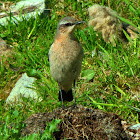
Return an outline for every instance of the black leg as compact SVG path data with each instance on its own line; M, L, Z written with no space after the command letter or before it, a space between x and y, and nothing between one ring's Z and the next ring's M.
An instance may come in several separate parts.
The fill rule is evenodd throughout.
M64 108L63 102L62 91L61 86L59 84L59 91L61 99L62 105L63 110Z
M73 106L76 107L76 103L75 90L75 79L73 83L74 95Z

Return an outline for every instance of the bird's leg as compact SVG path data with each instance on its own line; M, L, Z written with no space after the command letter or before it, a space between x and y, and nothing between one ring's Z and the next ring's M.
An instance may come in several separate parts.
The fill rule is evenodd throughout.
M76 103L75 92L75 79L73 83L74 94L73 107L76 107Z
M63 100L62 93L62 89L59 83L59 90L61 99L62 105L63 110L64 109Z

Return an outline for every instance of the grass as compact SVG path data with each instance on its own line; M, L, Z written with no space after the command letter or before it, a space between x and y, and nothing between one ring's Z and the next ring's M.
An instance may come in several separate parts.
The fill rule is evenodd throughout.
M80 25L75 34L82 44L83 46L85 56L83 62L81 76L77 82L76 90L77 104L82 104L82 105L100 109L102 110L119 114L121 118L132 124L139 123L140 119L140 97L139 93L140 87L139 83L140 77L139 73L140 69L139 65L140 63L139 56L140 58L140 47L139 38L136 39L127 44L124 44L117 42L117 46L104 42L100 34L98 34L91 28L86 25L89 19L88 18L87 8L93 4L92 1L86 2L87 1L77 2L70 0L61 8L61 4L55 0L50 7L54 7L51 12L52 12L51 19L46 18L48 17L41 18L37 14L35 19L32 17L28 20L24 18L20 21L13 23L14 17L10 16L7 26L0 26L0 37L4 39L7 43L9 45L13 46L12 53L8 55L2 56L0 64L0 117L0 138L5 139L20 139L20 130L24 127L23 120L24 120L33 113L50 111L61 106L61 102L58 102L58 85L50 75L48 57L48 52L50 47L53 42L57 24L60 19L65 16L73 16L80 20L86 21L86 24ZM10 106L5 104L5 100L8 95L9 89L12 89L14 84L22 73L26 72L30 75L38 78L35 85L39 94L43 100L40 102L36 102L29 98L24 98L22 103ZM97 0L93 3L98 3L101 5L109 6L114 10L121 14L121 17L125 20L131 21L135 26L140 27L140 21L139 17L140 13L139 8L140 3L133 0L126 0L124 1L118 0L114 3L113 1ZM92 55L94 49L98 49L98 54ZM32 135L31 137L27 137L24 139L34 139L36 136ZM44 138L44 136L38 134L37 138ZM12 129L7 128L12 124ZM46 135L49 130L46 128ZM73 103L69 103L68 105Z

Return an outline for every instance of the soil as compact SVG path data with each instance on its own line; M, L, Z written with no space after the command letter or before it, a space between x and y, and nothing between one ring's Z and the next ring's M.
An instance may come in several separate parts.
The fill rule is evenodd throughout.
M121 119L118 115L111 113L104 112L100 110L88 108L86 108L82 106L79 106L74 108L70 107L63 109L62 108L54 110L54 111L46 113L38 113L34 114L27 118L24 122L26 125L26 127L22 129L21 136L29 135L33 133L39 133L37 132L43 133L45 129L46 125L46 121L50 122L55 118L63 120L58 124L57 128L60 130L54 133L53 134L56 140L68 139L89 140L93 139L96 140L131 140L132 138L126 134L123 127L121 123Z

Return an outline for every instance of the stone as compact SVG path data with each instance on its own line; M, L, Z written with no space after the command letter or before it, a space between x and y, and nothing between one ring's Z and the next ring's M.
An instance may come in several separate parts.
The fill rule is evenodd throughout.
M18 80L11 92L9 96L7 97L6 102L6 103L10 104L16 102L20 102L22 99L22 97L27 97L25 98L31 97L33 99L38 99L38 95L36 91L35 90L35 86L34 88L33 84L36 80L36 78L32 77L28 77L26 73L22 74L21 78Z
M45 5L45 1L43 0L24 0L17 2L17 3L10 6L9 7L6 11L9 13L11 11L12 16L16 17L14 18L12 18L13 22L17 22L18 19L20 22L23 18L24 17L28 19L32 16L35 17L36 17L36 14L42 14L40 13L44 12ZM5 13L7 12L1 12L0 15L0 24L5 25L7 25L8 21L7 23L7 19L9 19L9 16ZM22 16L19 16L19 14L22 8L23 8L22 12ZM16 21L15 18L17 19Z

